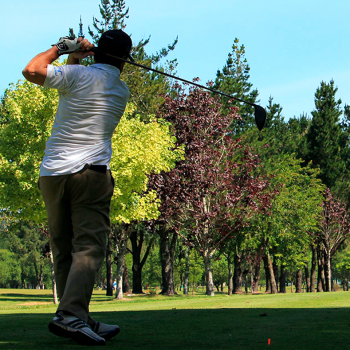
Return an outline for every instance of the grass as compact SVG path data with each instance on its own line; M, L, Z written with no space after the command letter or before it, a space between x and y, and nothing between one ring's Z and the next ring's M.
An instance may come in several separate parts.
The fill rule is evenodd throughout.
M208 297L202 294L186 296L181 295L170 297L156 295L132 296L120 301L105 296L103 291L96 291L93 296L91 307L92 316L103 322L120 324L122 331L117 337L107 342L106 349L146 349L159 350L164 349L191 350L212 349L313 349L317 350L328 349L350 349L350 293L344 292L310 294L312 293L267 295L234 295L229 297L224 294ZM72 341L56 337L48 332L47 325L55 311L55 307L52 303L50 291L34 290L18 290L0 289L0 349L31 349L35 350L58 349L80 349L85 348ZM272 342L268 346L268 338Z

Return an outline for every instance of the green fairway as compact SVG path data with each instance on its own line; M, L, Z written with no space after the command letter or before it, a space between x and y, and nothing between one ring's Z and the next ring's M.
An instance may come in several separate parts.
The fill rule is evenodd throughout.
M204 295L186 296L181 295L172 297L143 295L127 297L122 302L106 296L104 291L94 292L91 308L92 316L103 322L120 325L122 331L117 337L107 342L106 348L130 349L189 349L316 349L350 349L350 293L343 292L310 294L252 295L241 295L227 296L221 293L213 297L208 297ZM51 291L33 290L18 290L0 289L0 349L31 349L35 350L58 349L80 349L85 348L72 341L49 334L47 326L55 311L55 306L51 302Z

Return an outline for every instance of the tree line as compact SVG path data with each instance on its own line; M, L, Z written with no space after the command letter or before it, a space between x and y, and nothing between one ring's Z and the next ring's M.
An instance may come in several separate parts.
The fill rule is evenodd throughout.
M315 92L315 108L309 117L305 114L284 120L282 107L270 97L268 103L266 128L259 133L254 126L254 114L252 108L198 89L182 86L160 75L126 65L124 79L130 88L132 98L113 138L113 155L111 166L116 184L112 201L111 219L112 228L109 234L105 269L101 270L100 282L106 285L107 295L113 295L113 284L116 279L116 298L122 298L124 292L143 293L145 285L161 285L161 293L173 295L179 283L185 294L189 292L189 286L204 281L207 295L214 295L215 288L227 282L229 294L242 292L243 285L249 286L252 292L257 292L263 276L267 293L285 292L287 279L295 281L295 292L301 292L304 283L308 292L333 290L334 278L341 279L344 289L348 288L350 267L347 243L350 231L349 207L350 111L348 105L342 110L334 81L322 82ZM0 262L4 267L0 281L1 286L42 286L44 278L55 289L44 206L36 182L45 144L50 132L58 99L57 92L20 81L7 90L1 100L0 119L0 204L2 220ZM250 81L250 68L245 55L245 48L236 37L224 66L208 84L216 89L253 103L258 103L259 92ZM102 0L100 6L100 20L94 19L89 32L94 40L106 29L125 28L129 10L123 0ZM133 50L136 61L171 72L176 69L176 60L163 62L169 52L175 50L177 40L155 54L146 54L148 39L135 44Z

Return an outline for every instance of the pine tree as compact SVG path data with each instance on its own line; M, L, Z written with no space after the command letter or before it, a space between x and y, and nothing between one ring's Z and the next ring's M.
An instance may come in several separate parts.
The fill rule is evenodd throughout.
M312 113L312 121L307 135L308 149L308 153L306 156L306 161L311 163L314 168L320 168L320 178L327 187L332 188L336 183L337 179L345 173L346 169L346 163L344 159L344 150L342 149L343 133L340 121L340 117L342 113L341 108L341 99L336 100L336 93L338 89L334 86L334 82L332 79L329 84L322 81L320 86L315 93L315 109Z
M166 77L153 72L143 70L127 63L124 68L122 78L128 86L131 92L130 101L137 107L135 113L142 116L146 121L150 115L155 114L164 100L163 96L171 90L171 81ZM93 42L97 45L99 38L104 31L118 29L126 30L126 21L129 17L129 8L126 7L125 0L101 0L99 7L101 19L93 18L93 28L88 27L88 33L93 38ZM165 65L161 65L161 60L168 55L170 51L174 50L178 41L177 37L171 44L152 55L146 54L146 47L150 40L150 36L146 39L143 39L137 43L133 43L132 54L136 62L173 74L177 64L176 59L171 61L166 61ZM89 64L94 63L90 58ZM80 30L82 33L82 26L80 23Z
M247 60L245 56L245 46L243 45L239 46L239 41L236 37L232 46L232 52L228 54L228 57L225 65L222 70L217 71L215 82L213 86L214 89L222 91L226 93L231 94L235 97L254 103L257 102L258 93L258 89L251 90L253 85L249 82L250 76L250 68ZM248 104L240 105L239 102L231 101L223 101L223 113L227 115L229 106L239 106L239 113L242 117L242 121L235 121L233 124L233 129L235 133L241 133L251 126L255 125L254 120L254 108Z
M341 135L340 145L342 154L342 158L345 162L345 169L343 173L339 176L333 189L333 191L337 198L338 198L345 202L349 207L350 197L350 106L345 105L344 110L344 114L343 118L341 122L342 136Z

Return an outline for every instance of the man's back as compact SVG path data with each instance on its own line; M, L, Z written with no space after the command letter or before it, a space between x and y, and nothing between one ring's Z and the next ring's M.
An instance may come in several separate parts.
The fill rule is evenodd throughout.
M111 137L125 109L126 103L129 97L129 91L125 83L120 80L120 72L118 68L107 64L95 64L88 67L77 65L69 65L61 67L49 66L44 86L57 89L60 95L59 104L51 135L46 144L45 155L40 172L41 176L59 175L73 173L80 170L87 163L103 164L108 165L111 154Z

